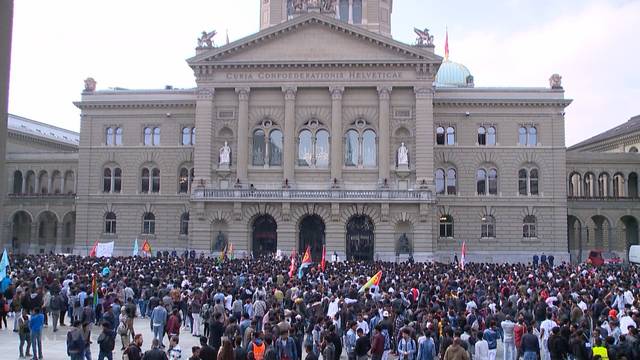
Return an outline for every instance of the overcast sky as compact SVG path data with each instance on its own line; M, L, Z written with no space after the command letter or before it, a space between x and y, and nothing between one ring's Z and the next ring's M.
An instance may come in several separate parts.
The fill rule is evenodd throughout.
M547 87L550 74L558 72L562 75L566 96L575 100L566 113L567 146L640 115L640 0L534 0L470 1L395 0L392 25L394 39L409 43L414 41L413 26L430 28L435 36L436 52L443 54L445 27L449 28L450 60L465 64L475 77L476 86L526 86ZM9 112L74 130L79 130L79 111L71 102L79 100L85 77L92 76L97 80L99 89L114 87L136 88L191 87L195 86L193 74L184 60L193 55L197 36L204 29L218 31L217 43L223 42L227 28L231 42L259 30L259 0L109 0L15 0L15 7Z

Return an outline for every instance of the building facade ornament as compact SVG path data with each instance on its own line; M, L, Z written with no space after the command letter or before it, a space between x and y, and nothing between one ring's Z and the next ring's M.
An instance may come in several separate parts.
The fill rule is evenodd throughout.
M249 87L238 87L240 88L235 88L235 90L239 97L239 100L244 101L248 101L249 97L250 89Z
M380 100L389 100L392 88L391 86L379 86L378 85L377 90L379 97Z
M427 28L422 29L424 30L417 29L419 28L414 28L414 32L415 32L417 36L416 43L417 46L432 47L434 46L433 41L434 43L434 36L429 34L429 29Z
M97 83L94 78L90 77L88 77L88 78L84 80L84 92L90 93L95 92Z
M229 166L231 163L231 149L228 145L228 141L225 141L223 146L220 148L219 153L219 163L222 167L224 165Z
M341 100L343 96L344 90L345 88L341 86L333 86L329 88L329 91L333 100Z
M562 84L562 76L558 75L560 74L555 73L554 75L553 73L549 79L550 88L553 89L563 89Z
M291 87L282 87L282 90L284 94L285 100L295 100L296 95L297 91L297 87L293 86L289 86Z
M201 35L198 39L197 42L198 48L213 48L215 45L213 39L217 33L216 29L211 31L211 32L202 31Z

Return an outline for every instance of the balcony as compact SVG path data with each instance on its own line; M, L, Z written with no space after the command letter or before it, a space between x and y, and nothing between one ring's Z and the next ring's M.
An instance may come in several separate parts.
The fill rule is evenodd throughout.
M356 202L373 202L384 203L391 202L404 203L408 202L431 203L436 202L430 190L339 190L335 189L329 190L302 190L280 189L271 190L231 189L195 189L192 194L192 200L197 201L225 201L254 202L258 201L293 202L345 202L349 203Z
M628 202L629 201L636 201L640 200L640 197L634 197L628 196L630 197L608 196L568 196L567 199L569 201L600 201L607 202L624 201Z
M42 200L46 200L69 199L75 199L76 195L75 193L69 193L65 194L59 193L54 194L34 193L12 193L7 195L7 199L21 199Z

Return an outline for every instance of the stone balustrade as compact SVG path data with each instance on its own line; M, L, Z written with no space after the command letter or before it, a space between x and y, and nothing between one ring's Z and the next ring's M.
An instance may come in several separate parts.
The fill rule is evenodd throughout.
M340 190L336 189L328 190L303 190L281 189L268 190L248 189L212 189L200 188L193 191L191 200L200 201L291 201L295 202L299 201L330 202L420 202L432 203L436 200L432 195L431 191L425 190Z

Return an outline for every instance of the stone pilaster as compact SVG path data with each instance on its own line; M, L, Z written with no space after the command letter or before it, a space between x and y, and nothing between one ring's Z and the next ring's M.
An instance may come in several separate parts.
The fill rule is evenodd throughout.
M236 174L238 179L242 182L246 182L248 178L248 158L249 154L248 150L249 130L249 98L250 88L236 88L236 92L238 95L239 106L238 107L238 135L237 158L236 162L237 166Z
M415 111L416 121L416 127L415 142L416 140L415 153L416 179L418 186L431 186L433 182L434 172L434 159L433 155L434 147L434 129L433 98L433 87L422 86L414 88L416 101Z
M194 163L195 175L197 183L202 183L209 187L212 180L213 161L212 152L214 100L214 89L202 88L197 91L195 122L195 126L197 130L197 137L194 152Z
M0 227L4 222L4 198L7 191L6 182L7 176L5 168L7 135L8 106L10 71L13 18L13 0L0 1L0 100L0 195ZM0 241L0 246L4 247L8 244L8 240L3 237Z
M379 116L378 153L379 183L384 186L385 180L389 180L390 162L390 121L389 117L390 113L390 96L392 88L387 86L380 86L377 88L379 96Z
M295 130L295 103L297 88L295 87L283 87L285 108L284 115L284 143L283 156L284 180L288 180L289 185L294 181L296 156L297 152L295 148L295 141L296 137Z
M330 87L329 90L331 95L332 101L331 135L330 154L331 177L332 181L335 179L337 183L336 185L341 183L342 177L343 155L342 147L343 143L342 124L342 99L344 91L344 87Z

